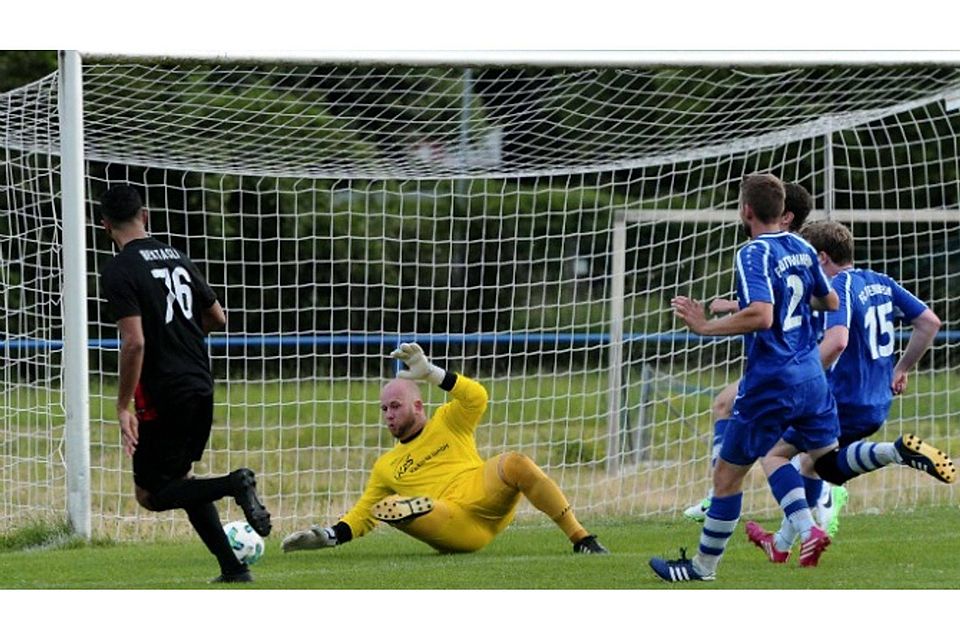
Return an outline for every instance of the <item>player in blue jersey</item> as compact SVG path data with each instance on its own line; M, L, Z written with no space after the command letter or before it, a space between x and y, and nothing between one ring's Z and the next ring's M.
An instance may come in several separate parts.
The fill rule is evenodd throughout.
M792 425L802 446L816 456L836 448L839 429L836 405L830 392L818 354L812 310L838 310L839 300L820 267L815 250L804 240L779 228L785 200L783 183L771 174L745 176L740 189L740 218L751 240L736 253L738 312L707 321L702 303L680 295L671 301L676 314L693 332L702 335L744 335L745 369L713 475L714 495L703 523L698 552L694 557L675 560L652 558L649 565L660 578L671 582L714 579L720 559L741 515L743 481L755 461L761 458L771 489L803 540L801 563L815 564L830 538L814 524L805 497L802 478L788 460L773 459L767 453L780 442L785 425Z
M887 275L853 266L853 236L847 227L834 221L820 221L806 226L801 233L816 249L824 272L831 278L840 300L840 309L825 314L821 356L830 386L836 399L840 424L839 449L827 453L814 462L809 456L802 456L801 470L808 487L821 481L817 475L838 486L856 476L896 463L923 470L943 482L954 482L956 475L954 465L943 453L909 433L894 442L868 443L861 441L876 433L886 420L894 395L904 391L909 373L932 343L941 323L936 314L921 301ZM774 562L786 562L797 536L789 520L784 520L779 531L769 534L753 521L747 524L747 536ZM911 323L913 331L903 354L895 363L894 318ZM787 446L782 454L791 454L790 444L797 444L789 428L783 437ZM815 489L810 495L820 495Z
M780 221L780 228L785 231L798 232L806 221L813 206L813 200L810 194L803 186L793 183L784 183L785 197L785 209ZM732 412L733 403L739 387L739 379L724 387L714 399L711 409L712 417L714 421L711 457L711 468L716 464L726 427ZM709 507L712 496L712 490L704 499L684 510L684 516L698 522L702 522ZM719 314L736 312L739 308L736 300L717 298L710 303L709 310L715 314Z

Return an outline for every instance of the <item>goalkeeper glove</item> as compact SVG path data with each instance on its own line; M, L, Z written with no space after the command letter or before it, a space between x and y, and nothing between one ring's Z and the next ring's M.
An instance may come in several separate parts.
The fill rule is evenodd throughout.
M309 529L293 533L284 538L282 542L282 548L284 552L328 548L336 546L338 542L335 531L329 527L322 527L314 525Z
M399 371L396 377L414 380L426 380L438 386L443 380L446 374L445 370L438 366L431 364L418 344L414 343L403 343L389 355L400 360L407 365L408 369Z

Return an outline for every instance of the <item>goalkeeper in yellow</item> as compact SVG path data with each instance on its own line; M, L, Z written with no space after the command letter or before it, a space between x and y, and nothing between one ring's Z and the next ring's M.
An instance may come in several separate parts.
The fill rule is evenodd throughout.
M607 554L607 550L578 521L561 489L530 458L512 451L483 461L477 451L474 432L487 407L488 396L484 387L476 381L431 364L418 344L402 344L391 355L408 366L382 388L380 399L381 412L388 430L399 442L375 462L363 495L342 519L331 527L316 526L290 534L282 542L284 552L334 547L366 534L382 521L442 552L472 552L483 548L512 522L521 494L556 523L573 544L574 553ZM416 380L426 380L448 392L451 399L427 419Z

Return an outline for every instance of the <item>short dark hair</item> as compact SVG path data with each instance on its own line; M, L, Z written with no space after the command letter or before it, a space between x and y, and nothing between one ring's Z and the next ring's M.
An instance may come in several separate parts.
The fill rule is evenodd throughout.
M100 198L100 207L102 217L115 224L122 224L131 220L143 207L143 201L138 190L129 184L119 184L109 188Z
M790 211L793 215L793 219L790 225L790 230L795 232L800 230L807 218L813 206L813 199L809 192L802 186L796 183L784 183L785 197L784 212Z
M752 174L744 177L741 185L740 194L741 202L750 206L757 218L764 223L778 222L784 211L785 193L782 182L775 176L771 174Z
M817 252L824 251L834 263L841 266L851 264L853 260L854 240L852 233L848 228L839 222L829 220L813 221L804 226L801 232L802 237L808 241Z

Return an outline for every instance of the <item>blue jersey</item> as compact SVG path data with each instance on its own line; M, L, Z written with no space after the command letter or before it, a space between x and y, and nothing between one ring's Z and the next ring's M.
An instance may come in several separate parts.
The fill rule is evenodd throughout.
M840 309L825 314L824 330L837 326L845 326L849 332L848 345L839 358L827 372L827 377L837 402L841 424L845 426L879 425L885 421L892 401L892 385L895 349L894 320L900 318L909 323L926 310L927 306L887 275L866 269L849 268L836 274L832 283L840 298Z
M810 303L811 296L822 297L829 294L830 285L818 262L817 255L812 246L800 237L788 232L760 234L738 251L736 259L738 304L742 310L755 301L773 304L773 323L770 328L744 335L745 367L740 389L741 394L756 386L792 387L802 382L824 374L820 361Z

